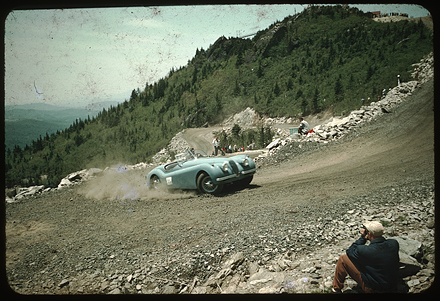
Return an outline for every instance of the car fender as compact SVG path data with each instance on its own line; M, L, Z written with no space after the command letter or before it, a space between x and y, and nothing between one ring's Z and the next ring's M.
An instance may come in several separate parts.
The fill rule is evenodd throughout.
M148 173L146 178L147 182L147 186L149 186L151 181L152 176L155 175L163 182L165 180L165 176L163 171L158 168L155 168Z
M218 172L215 170L219 168L218 167L207 164L207 166L203 166L197 173L195 179L196 183L198 178L200 174L205 173L209 175L214 184L220 184L222 183L217 183L216 179L220 174L220 172ZM196 184L197 186L197 183Z

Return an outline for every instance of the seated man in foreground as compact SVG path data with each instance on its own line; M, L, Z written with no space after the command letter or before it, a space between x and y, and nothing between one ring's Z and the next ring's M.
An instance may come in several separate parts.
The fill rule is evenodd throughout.
M379 222L373 221L364 223L360 230L361 237L350 246L345 255L341 255L337 263L332 288L332 292L341 292L347 274L357 282L364 292L371 293L389 292L394 290L399 279L399 245L397 241L393 239L386 239L382 237L384 230L383 225ZM368 239L370 244L366 245Z

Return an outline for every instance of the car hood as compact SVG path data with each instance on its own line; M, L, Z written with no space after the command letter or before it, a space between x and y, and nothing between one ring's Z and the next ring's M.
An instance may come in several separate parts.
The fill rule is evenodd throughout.
M229 157L206 157L200 158L193 160L187 161L183 164L186 166L191 166L205 163L207 164L222 165L225 161L229 161L232 160L238 163L242 163L240 162L247 156L245 155L235 155L237 156Z
M226 161L234 160L235 162L240 163L244 158L249 157L246 155L235 155L237 156L227 157L205 157L199 158L192 160L184 162L184 166L191 166L201 164L203 163L220 165L222 164ZM162 168L169 163L165 164L164 164L157 167L155 168Z
M237 156L227 157L216 157L200 158L196 160L194 160L194 162L203 161L201 162L205 161L214 164L222 164L223 162L233 160L237 162L241 162L241 161L248 156L244 155L235 155Z

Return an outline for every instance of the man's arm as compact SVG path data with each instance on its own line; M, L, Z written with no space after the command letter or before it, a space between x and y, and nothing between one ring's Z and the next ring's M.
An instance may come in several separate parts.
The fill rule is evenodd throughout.
M357 240L347 249L346 254L348 255L350 259L353 259L358 260L359 258L359 252L358 247L365 244L367 240L367 239L361 236L358 240Z
M298 129L298 133L302 133L303 131L304 125L302 121L299 125Z

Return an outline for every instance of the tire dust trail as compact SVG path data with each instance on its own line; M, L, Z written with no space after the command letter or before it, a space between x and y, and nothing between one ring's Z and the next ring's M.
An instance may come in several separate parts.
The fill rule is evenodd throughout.
M128 200L167 199L171 198L175 199L186 198L194 196L194 192L187 192L179 190L170 192L166 190L150 190L147 185L146 176L150 169L146 170L148 171L142 170L117 171L113 170L107 171L102 175L96 177L85 183L84 188L78 191L87 198L92 199L103 200L107 199L112 200Z

